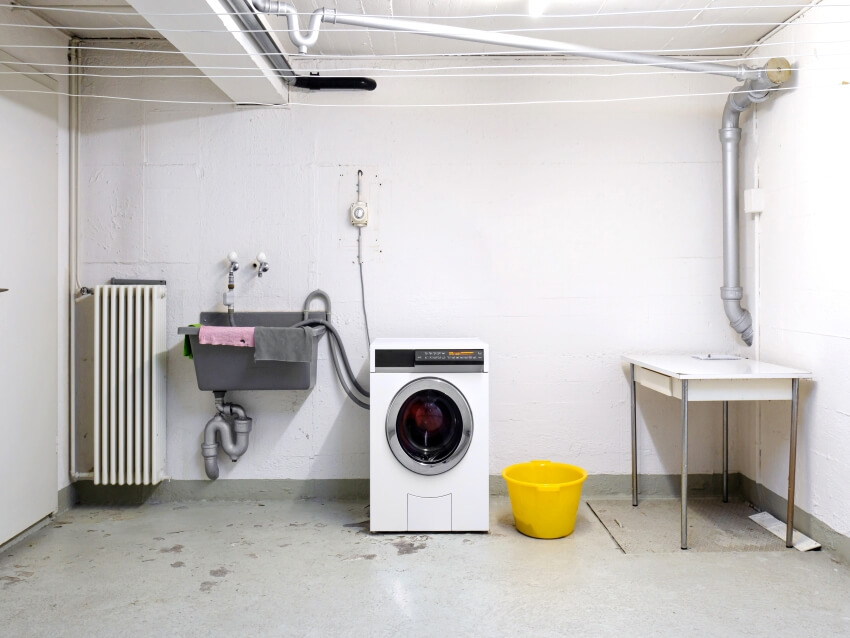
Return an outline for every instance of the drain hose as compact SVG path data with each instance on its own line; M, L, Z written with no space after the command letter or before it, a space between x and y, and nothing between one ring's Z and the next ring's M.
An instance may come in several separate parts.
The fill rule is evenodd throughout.
M357 380L353 372L342 340L336 328L328 321L317 319L307 319L296 324L292 327L321 326L328 330L330 342L331 358L338 378L345 392L353 402L363 409L369 409L369 403L354 394L348 382L364 397L368 399L369 393ZM339 358L343 361L345 375L340 367ZM335 349L339 347L339 354Z

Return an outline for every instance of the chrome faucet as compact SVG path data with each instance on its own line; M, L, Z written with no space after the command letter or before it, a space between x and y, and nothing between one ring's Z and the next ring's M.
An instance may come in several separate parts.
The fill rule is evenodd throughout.
M232 315L235 311L235 282L234 273L239 269L239 265L237 259L238 256L236 252L230 252L227 257L230 263L228 271L228 284L227 289L223 295L223 303L228 309L228 313Z

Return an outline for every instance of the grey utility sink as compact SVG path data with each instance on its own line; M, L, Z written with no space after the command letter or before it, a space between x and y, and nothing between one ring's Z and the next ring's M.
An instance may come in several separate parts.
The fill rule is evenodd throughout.
M199 344L199 327L186 326L178 328L178 333L186 336L190 342L199 390L208 391L255 390L297 390L312 389L316 380L317 352L318 342L325 332L319 333L313 337L311 362L254 361L254 348ZM290 327L304 319L303 312L238 312L233 314L233 325L227 312L205 312L200 314L200 324L205 326L270 327ZM326 320L326 312L308 312L308 318Z

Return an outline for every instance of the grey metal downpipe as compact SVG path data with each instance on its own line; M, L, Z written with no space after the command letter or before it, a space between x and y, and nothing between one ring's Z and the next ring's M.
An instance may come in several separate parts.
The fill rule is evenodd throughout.
M738 332L747 346L751 346L753 342L752 314L741 305L743 290L740 284L739 239L738 225L739 221L739 150L741 137L740 114L748 109L752 104L765 101L770 96L770 90L790 79L790 64L783 58L774 58L754 77L732 91L727 100L722 117L722 126L719 132L722 148L723 202L723 285L721 289L721 297L730 326Z
M206 425L204 431L204 439L201 447L207 476L214 481L219 477L218 455L219 445L231 459L234 463L246 452L249 444L249 437L252 427L252 419L247 416L244 409L240 405L223 403L223 394L216 393L216 405L217 413Z

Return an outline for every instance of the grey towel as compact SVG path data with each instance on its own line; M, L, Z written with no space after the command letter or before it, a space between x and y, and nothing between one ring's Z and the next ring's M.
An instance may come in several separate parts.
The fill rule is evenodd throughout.
M312 360L313 336L317 333L316 329L308 327L291 328L279 327L256 327L254 333L255 346L254 357L255 361L309 362Z

